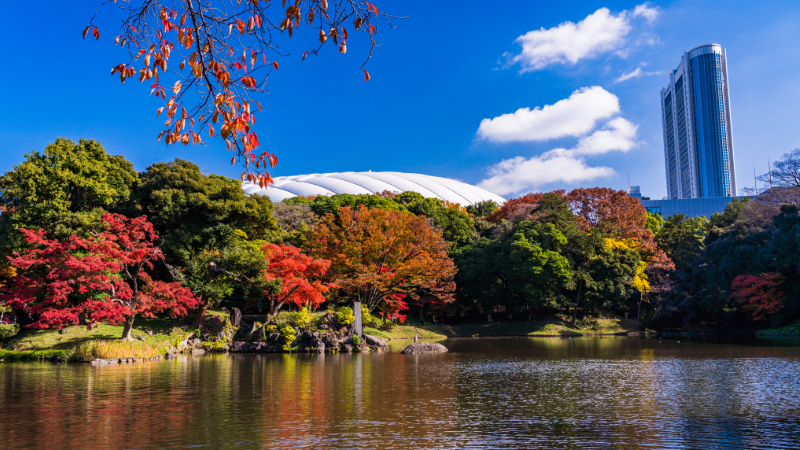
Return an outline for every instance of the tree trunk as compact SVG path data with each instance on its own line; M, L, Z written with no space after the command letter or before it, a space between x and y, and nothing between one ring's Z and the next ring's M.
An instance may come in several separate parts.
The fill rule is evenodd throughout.
M195 324L194 324L196 328L201 328L204 323L205 314L207 310L210 306L210 301L203 303L202 307L197 310L195 317Z
M583 281L579 282L576 298L573 314L572 323L573 326L575 326L577 318L577 313L582 289Z
M127 341L131 341L131 333L135 318L135 314L133 314L128 317L124 323L123 333L122 336L122 340Z
M643 293L640 293L640 300L638 304L637 317L637 322L641 322L640 319L640 315L641 307L643 300Z

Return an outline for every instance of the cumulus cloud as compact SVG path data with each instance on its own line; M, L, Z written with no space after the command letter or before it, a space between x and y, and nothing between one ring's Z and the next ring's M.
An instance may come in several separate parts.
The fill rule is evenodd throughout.
M638 126L620 116L609 121L603 128L580 140L576 148L567 151L575 155L597 155L613 151L619 151L626 152L637 146L636 135Z
M520 63L522 72L539 70L550 65L568 63L575 64L581 59L593 57L606 52L620 51L626 42L626 38L632 29L631 18L642 17L650 23L658 16L658 9L649 7L647 3L636 6L632 12L626 10L616 14L603 7L577 23L567 21L553 28L530 31L514 40L523 48L519 54L510 57L511 64Z
M506 195L536 189L547 184L555 182L573 182L586 181L609 176L614 174L613 169L606 167L589 167L583 159L567 155L560 155L554 152L549 152L542 155L526 159L520 156L505 160L489 168L488 174L490 177L478 183L479 187L500 195Z
M488 178L480 182L478 186L500 195L506 195L539 188L548 184L558 182L571 183L589 181L614 175L614 170L605 166L593 167L586 163L585 156L594 156L614 151L626 152L637 146L636 135L638 126L623 118L618 117L609 121L600 129L581 139L575 147L570 149L558 148L528 159L520 156L502 161L490 167L487 171Z
M640 67L628 73L624 73L613 82L618 83L643 76L658 75L663 73L663 71L658 71L648 72L642 71L641 67Z
M503 115L490 119L482 119L477 134L479 138L499 143L508 142L521 142L542 141L569 136L577 137L586 134L594 128L597 121L609 118L620 111L618 98L601 87L597 86L578 90L572 93L569 98L561 100L552 105L532 109L522 108L513 113Z

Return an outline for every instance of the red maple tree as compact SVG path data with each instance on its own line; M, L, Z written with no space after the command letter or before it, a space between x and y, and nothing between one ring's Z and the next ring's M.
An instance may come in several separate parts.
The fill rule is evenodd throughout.
M326 273L331 264L329 260L319 259L303 254L299 248L289 245L266 244L262 249L269 264L265 276L267 282L281 281L280 287L276 289L267 288L265 295L269 303L269 314L274 317L285 303L295 304L298 308L306 307L310 310L316 307L325 301L324 294L332 288L339 287L333 284L325 283L318 279ZM274 282L269 285L275 286Z
M19 272L14 284L0 294L0 302L30 315L35 320L28 326L34 328L59 328L84 322L90 327L101 322L113 324L125 323L122 338L129 339L136 314L153 318L155 313L167 310L174 316L185 316L188 310L198 306L200 302L189 289L176 282L170 283L154 280L143 269L153 269L153 262L163 258L161 250L153 244L157 237L146 217L131 219L115 214L103 214L103 231L87 238L72 236L66 241L46 239L44 230L21 230L29 247L22 253L16 253L8 260Z
M784 277L779 273L767 273L760 276L744 275L739 275L732 281L730 298L737 301L742 307L744 311L750 313L755 321L762 321L779 312L783 307L785 297L782 288Z

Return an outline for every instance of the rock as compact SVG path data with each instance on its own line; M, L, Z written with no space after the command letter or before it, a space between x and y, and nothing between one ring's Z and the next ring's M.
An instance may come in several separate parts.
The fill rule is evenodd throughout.
M242 318L242 314L241 311L237 308L233 308L232 312L230 314L230 320L231 324L235 327L237 327L241 325Z
M266 342L255 342L251 344L250 351L255 352L265 352L269 351L270 347Z
M222 331L218 333L215 338L215 341L220 342L229 340L227 338L226 332Z
M62 328L57 332L60 334L66 334L66 328Z
M196 338L192 340L188 343L192 346L196 346L199 345L202 341L199 339Z
M200 348L196 348L191 350L191 354L194 355L201 355L206 353L206 351L204 349Z
M229 314L232 312L227 308L227 307L223 307L219 309L224 313Z
M364 334L364 342L371 347L375 347L381 351L387 351L390 349L386 343L382 338L374 336Z
M187 338L180 342L180 343L177 350L179 351L183 351L189 344L189 339Z
M435 343L416 343L408 346L400 353L405 354L409 354L432 353L443 353L449 351L446 347L441 344Z
M152 336L154 334L152 330L151 329L147 329L149 330L146 330L146 334Z
M271 342L276 342L281 338L281 334L279 333L269 333L267 337L268 341Z
M245 342L241 341L237 341L232 344L231 349L232 350L238 352L244 351L245 346L246 346L250 345Z
M347 353L352 353L353 347L352 345L348 344L347 344L343 346L343 351Z
M208 331L203 331L201 334L201 339L205 341L209 340L210 334Z
M252 332L254 324L250 322L244 324L239 328L239 332L240 336L247 338Z
M145 341L145 338L142 336L137 334L133 334L132 336L133 338L143 342Z
M324 353L325 351L325 344L320 342L316 348L316 352L319 353Z

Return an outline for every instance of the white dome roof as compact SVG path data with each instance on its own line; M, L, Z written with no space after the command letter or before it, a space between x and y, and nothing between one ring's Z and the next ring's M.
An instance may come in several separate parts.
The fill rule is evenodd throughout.
M243 189L247 195L256 194L268 196L274 202L297 196L304 196L346 194L375 194L386 190L398 193L409 191L417 192L427 198L436 198L465 206L488 200L492 200L501 205L506 200L502 197L475 186L451 179L418 174L394 172L343 172L337 173L317 174L277 177L272 185L262 190L258 185L248 182L243 182Z

